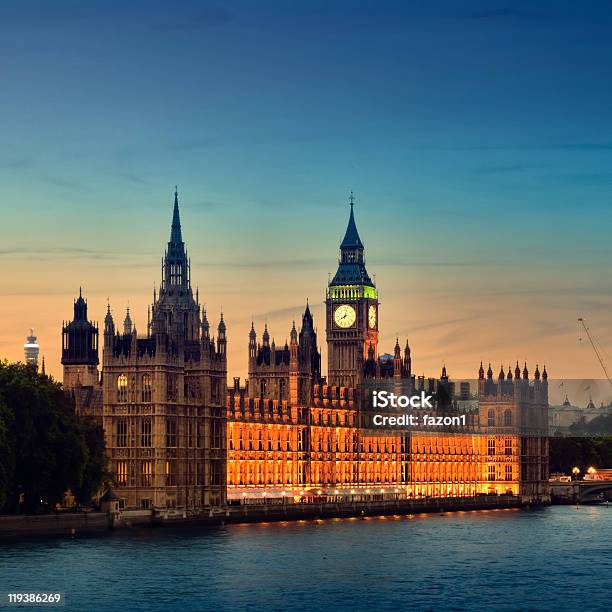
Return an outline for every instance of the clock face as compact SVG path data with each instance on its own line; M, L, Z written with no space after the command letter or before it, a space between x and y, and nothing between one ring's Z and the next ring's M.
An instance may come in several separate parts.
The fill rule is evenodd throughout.
M368 323L370 328L372 329L376 328L377 314L375 306L371 305L370 305L368 311Z
M343 328L349 328L355 323L356 319L356 311L352 306L348 305L339 305L334 312L334 321L337 326Z

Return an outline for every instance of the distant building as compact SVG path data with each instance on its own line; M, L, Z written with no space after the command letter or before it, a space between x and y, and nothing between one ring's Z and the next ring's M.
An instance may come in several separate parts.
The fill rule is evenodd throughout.
M40 349L39 345L37 342L37 338L34 334L34 330L35 329L31 328L29 333L24 344L24 351L25 363L38 369L38 361Z
M562 405L554 405L550 406L548 415L550 431L551 435L560 436L570 436L577 433L571 429L573 425L583 425L588 423L594 419L601 416L607 416L612 414L612 404L596 406L590 395L586 408L572 404L566 394L565 399Z

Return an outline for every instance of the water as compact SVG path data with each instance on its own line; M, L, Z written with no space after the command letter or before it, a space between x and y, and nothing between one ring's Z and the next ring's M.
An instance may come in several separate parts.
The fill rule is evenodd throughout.
M57 591L65 593L67 610L140 610L331 610L544 610L609 609L612 580L612 507L563 506L536 511L507 510L393 518L249 525L235 525L204 531L155 529L88 539L32 541L0 544L0 591L5 602L5 592Z

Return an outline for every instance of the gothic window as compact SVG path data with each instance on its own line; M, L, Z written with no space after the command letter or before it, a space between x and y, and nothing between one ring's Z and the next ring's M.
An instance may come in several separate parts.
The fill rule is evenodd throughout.
M193 419L189 419L187 423L187 447L189 447L190 448L194 446L193 441Z
M495 453L495 439L489 439L488 442L488 455L494 455Z
M176 483L176 477L175 462L171 460L166 462L165 470L166 472L166 486L174 486Z
M221 434L222 430L222 422L214 418L211 422L211 448L218 449L222 447L222 438ZM261 439L260 440L260 446L261 444ZM259 437L261 438L261 433Z
M117 461L117 485L126 485L128 480L127 463L126 461Z
M495 426L495 413L494 409L489 409L487 415L487 426L491 427Z
M152 395L151 378L149 374L144 374L142 378L142 402L148 403L152 401Z
M285 399L286 387L286 383L285 379L281 379L279 383L279 398L281 401Z
M152 447L152 425L151 418L143 418L141 422L141 447Z
M177 422L175 418L168 418L166 421L166 447L177 447Z
M182 264L170 264L170 285L182 285Z
M495 465L489 465L488 468L488 480L491 481L496 481Z
M128 391L127 393L128 385L128 377L124 374L120 374L117 379L117 402L124 403L128 401Z
M152 461L143 461L141 467L141 486L151 486L152 482Z
M512 456L512 439L508 438L506 439L505 440L505 445L504 454L508 456Z
M210 464L210 484L213 486L218 486L222 484L222 466L220 460L212 460Z
M171 374L167 374L167 379L166 377L167 385L167 400L171 401L177 399L178 384L175 376Z
M512 424L512 412L510 409L506 409L504 413L504 425L507 426L511 426Z
M512 465L506 465L505 468L505 479L508 481L512 480Z
M124 418L118 418L116 425L116 443L117 447L127 447L127 420Z

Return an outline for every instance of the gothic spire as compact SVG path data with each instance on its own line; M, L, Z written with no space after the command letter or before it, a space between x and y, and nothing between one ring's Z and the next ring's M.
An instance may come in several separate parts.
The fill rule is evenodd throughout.
M350 214L348 224L344 238L340 246L341 249L363 249L364 247L357 230L353 212L354 200L352 191L351 190L350 201Z
M175 194L171 232L170 242L175 243L183 243L182 236L180 219L178 197L178 193L177 186L175 186Z

